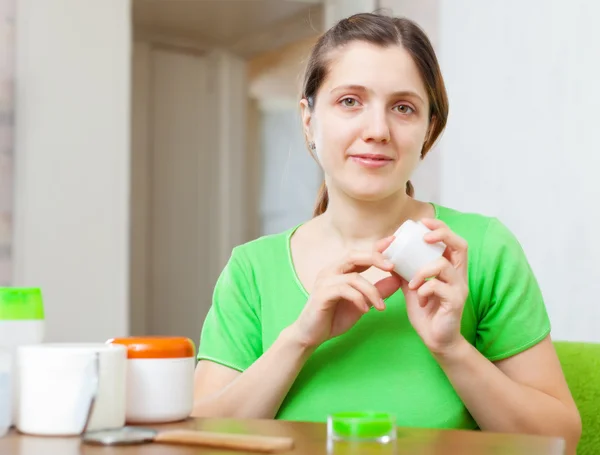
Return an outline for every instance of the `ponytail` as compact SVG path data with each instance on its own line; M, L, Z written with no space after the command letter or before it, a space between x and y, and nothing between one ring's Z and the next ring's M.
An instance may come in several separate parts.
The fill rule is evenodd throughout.
M328 197L328 193L325 181L323 181L319 189L317 199L313 213L313 217L319 216L324 213L327 208L329 199Z
M329 201L327 188L324 180L319 189L317 199L313 213L313 217L316 217L322 214L326 211ZM414 188L412 184L409 179L406 184L406 194L410 197L414 197Z
M408 180L406 184L406 193L410 198L414 197L414 188L410 180Z

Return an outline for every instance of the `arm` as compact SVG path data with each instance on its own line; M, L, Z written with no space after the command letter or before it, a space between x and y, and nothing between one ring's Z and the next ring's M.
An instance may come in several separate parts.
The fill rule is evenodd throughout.
M232 261L223 274L217 286L213 305L205 322L200 347L200 359L195 375L193 417L204 417L274 418L303 365L314 350L325 341L349 330L372 305L380 310L384 307L383 299L398 289L396 283L387 278L374 285L357 274L361 271L374 266L390 272L394 265L387 262L380 252L388 246L392 239L388 238L378 243L374 251L354 252L321 271L318 276L310 296L297 320L282 332L270 348L262 353L260 322L256 312L252 310L251 302L257 300L257 292L253 293L247 283L242 270L236 267L236 262ZM209 360L218 359L235 367L230 368Z
M500 224L495 222L488 227L481 256L485 262L480 262L481 275L476 277L478 284L468 288L467 243L439 220L425 220L432 232L426 235L425 240L429 242L443 241L447 246L444 257L420 271L411 283L403 283L409 316L413 325L444 371L458 394L482 430L504 432L537 434L565 438L568 453L574 453L581 433L580 419L549 336L527 349L519 348L548 333L549 325L541 293L520 246L512 234ZM473 290L479 305L477 348L471 345L461 334L461 316L467 296ZM487 358L503 358L494 363Z
M446 352L434 355L467 408L482 430L511 433L523 433L562 437L566 442L567 454L574 454L581 434L581 423L579 414L562 373L561 368L549 336L537 345L521 353L495 363L491 362L463 338L455 348Z
M301 344L288 328L284 330L272 346L243 373L210 361L199 361L195 375L193 417L209 417L263 418L270 419L274 418L283 400L287 394L300 370L312 351Z

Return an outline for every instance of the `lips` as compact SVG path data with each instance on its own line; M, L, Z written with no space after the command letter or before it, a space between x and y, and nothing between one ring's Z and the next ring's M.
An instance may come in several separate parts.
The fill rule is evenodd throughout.
M379 154L359 154L357 155L353 155L350 157L352 161L363 167L371 169L380 168L384 167L388 165L393 162L393 159L385 155Z
M392 158L389 157L384 155L378 154L358 154L356 155L352 155L353 158L357 158L365 160L382 161L392 161Z

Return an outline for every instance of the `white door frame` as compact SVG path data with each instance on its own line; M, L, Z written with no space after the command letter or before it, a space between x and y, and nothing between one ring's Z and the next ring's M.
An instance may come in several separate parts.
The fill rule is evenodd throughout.
M209 77L210 93L215 96L209 101L214 108L214 135L207 136L207 149L212 151L218 159L218 183L213 195L216 199L218 226L215 236L216 252L209 269L215 280L227 261L233 247L246 241L251 222L246 202L247 190L245 167L246 121L247 117L245 63L242 59L224 51L212 51L207 53L189 48L178 48L170 44L172 50L178 52L203 54L214 63ZM131 189L132 209L131 213L130 328L131 334L146 334L149 327L149 289L151 252L149 248L151 231L149 211L151 184L151 153L149 113L153 107L150 92L152 78L151 59L152 49L160 45L138 40L134 46L132 65L132 185Z

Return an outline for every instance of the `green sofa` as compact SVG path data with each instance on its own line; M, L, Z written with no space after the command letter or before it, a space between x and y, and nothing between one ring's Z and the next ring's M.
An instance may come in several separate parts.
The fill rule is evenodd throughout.
M577 451L577 455L600 455L600 343L593 343L555 341L554 344L569 386L579 410L582 420L582 436Z

